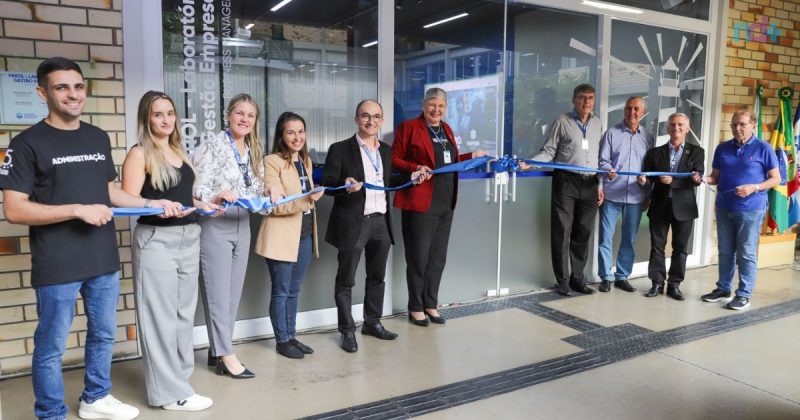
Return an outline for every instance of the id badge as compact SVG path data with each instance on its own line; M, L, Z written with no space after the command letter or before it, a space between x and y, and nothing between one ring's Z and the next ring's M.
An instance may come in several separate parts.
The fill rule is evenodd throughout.
M589 143L588 139L584 138L582 140L582 150L589 150Z
M451 159L451 155L450 151L446 150L443 152L444 163L447 164L448 164L452 163Z

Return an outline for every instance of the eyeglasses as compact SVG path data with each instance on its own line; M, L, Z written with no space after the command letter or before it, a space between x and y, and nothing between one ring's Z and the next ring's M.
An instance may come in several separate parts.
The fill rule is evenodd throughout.
M239 168L242 173L244 181L246 187L250 187L252 184L252 182L248 172L248 164L246 163L242 163L238 164Z
M359 115L360 120L364 122L368 122L371 118L374 121L381 121L384 117L380 114L378 114L372 115L364 113L364 114Z
M576 100L581 101L593 101L595 100L595 96L591 96L579 95L575 97Z
M745 127L753 124L748 122L749 123L731 123L730 126L732 128Z

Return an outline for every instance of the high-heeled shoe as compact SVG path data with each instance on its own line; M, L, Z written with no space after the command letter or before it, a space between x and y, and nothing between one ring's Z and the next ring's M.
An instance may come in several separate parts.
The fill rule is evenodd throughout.
M220 356L216 365L215 373L220 376L229 376L234 379L247 379L254 378L255 374L246 368L240 373L235 375L231 373Z
M444 325L446 322L445 318L440 314L439 316L435 316L425 311L425 315L427 316L431 323L442 325Z
M429 324L427 317L421 320L418 320L413 317L411 313L409 313L408 316L410 322L415 325L423 327L427 327Z
M212 353L210 347L208 350L208 356L207 365L211 367L216 367L217 363L220 358L219 356L212 356Z

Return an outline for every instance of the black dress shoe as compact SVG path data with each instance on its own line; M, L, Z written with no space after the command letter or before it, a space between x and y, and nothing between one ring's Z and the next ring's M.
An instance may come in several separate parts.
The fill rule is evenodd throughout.
M361 328L362 335L368 335L373 336L382 340L393 340L398 337L398 335L385 329L383 325L379 323L371 324L365 324Z
M608 280L602 280L601 284L598 289L601 292L609 292L611 288L611 284L612 282Z
M255 374L246 368L240 373L235 375L231 373L225 364L222 358L218 357L215 372L218 375L223 376L227 375L234 379L247 379L254 378Z
M208 352L208 356L207 365L211 367L215 367L216 366L219 359L219 356L212 356L211 350L209 347Z
M667 296L668 296L676 300L681 301L685 300L685 298L683 294L677 285L675 286L671 286L671 285L667 287L667 293L666 291Z
M284 342L276 344L276 351L280 354L288 358L297 359L301 359L304 357L304 353L300 349L294 345L289 341Z
M408 317L410 322L415 325L423 327L427 327L429 324L427 317L421 320L418 320L413 317L411 313L409 313Z
M587 295L595 293L595 290L591 288L584 284L581 285L571 286L570 286L574 291L578 293Z
M557 289L556 287L556 292L560 295L567 297L575 296L575 295L569 288L565 288L559 287Z
M439 316L435 316L425 311L425 315L427 316L431 323L442 325L444 325L446 322L445 318L440 314Z
M636 288L630 284L627 280L619 280L614 282L614 287L621 289L627 292L635 292Z
M293 338L289 340L289 344L290 343L296 347L304 354L311 354L315 351L312 348L304 344Z
M663 286L659 286L653 285L649 290L644 296L647 297L655 297L660 295L664 292Z
M344 332L342 334L340 347L345 351L349 353L355 353L358 349L358 345L355 336L354 332Z

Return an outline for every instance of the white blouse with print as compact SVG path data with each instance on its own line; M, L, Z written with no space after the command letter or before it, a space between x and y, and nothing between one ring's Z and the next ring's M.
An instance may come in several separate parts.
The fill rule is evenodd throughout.
M232 190L239 198L247 198L264 195L264 188L263 179L254 173L253 166L248 164L248 175L251 180L251 185L247 187L233 151L233 147L228 135L224 131L215 136L210 136L207 141L198 146L192 153L192 160L197 173L197 181L194 186L193 191L195 197L203 201L208 202L218 193L225 190ZM239 156L243 163L248 163L250 159L249 152ZM263 177L263 159L259 159L257 164Z

